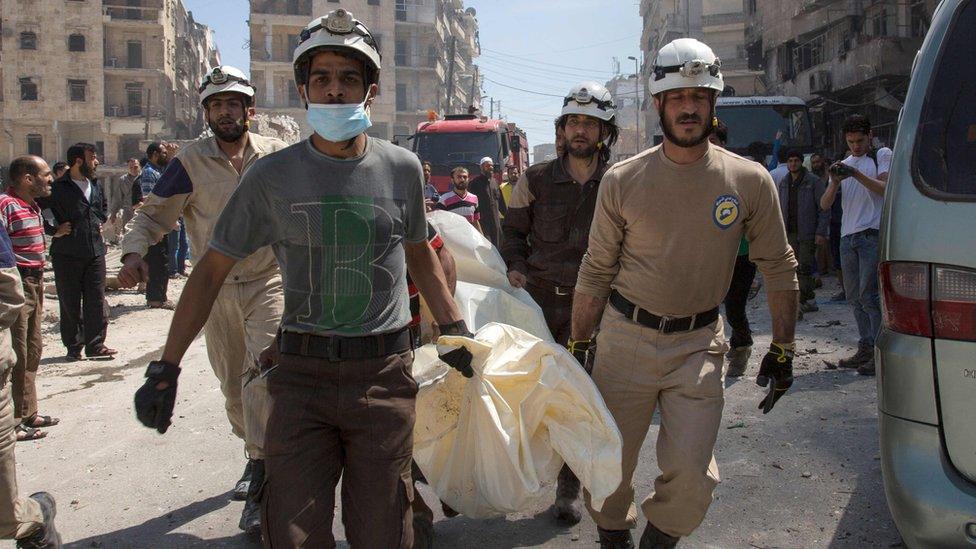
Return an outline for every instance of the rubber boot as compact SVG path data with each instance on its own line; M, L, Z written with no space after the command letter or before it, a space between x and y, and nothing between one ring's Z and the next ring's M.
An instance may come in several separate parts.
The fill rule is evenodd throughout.
M859 346L858 351L850 357L841 359L838 364L841 368L855 368L872 360L874 355L873 351L873 347Z
M569 467L564 464L557 478L557 483L556 498L554 506L554 511L557 522L570 526L579 523L581 519L581 506L579 500L580 488L580 484L579 480Z
M234 500L241 501L246 500L251 479L254 460L248 459L242 476L235 486L232 498Z
M652 524L648 522L641 537L639 545L639 549L672 549L676 546L680 538L666 534L658 529Z
M597 528L599 539L600 549L634 549L635 547L630 530L605 530L599 527Z
M248 536L260 536L262 520L261 513L261 498L265 476L264 464L264 460L252 460L251 479L248 489L247 495L239 524L239 528L245 532Z
M751 355L752 346L740 346L732 349L725 355L729 362L727 377L739 377L744 375L748 365L748 361Z
M56 513L56 506L55 501L51 495L45 492L38 492L31 495L30 498L38 502L42 511L43 523L41 527L30 535L24 538L17 540L16 545L17 549L60 549L62 545L61 537L55 527L54 520Z

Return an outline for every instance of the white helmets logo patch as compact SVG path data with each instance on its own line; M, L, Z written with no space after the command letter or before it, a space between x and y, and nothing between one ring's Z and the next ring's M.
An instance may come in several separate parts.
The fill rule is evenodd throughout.
M724 230L733 225L739 216L739 201L737 197L733 195L722 195L717 198L714 204L712 217L714 221L719 228Z

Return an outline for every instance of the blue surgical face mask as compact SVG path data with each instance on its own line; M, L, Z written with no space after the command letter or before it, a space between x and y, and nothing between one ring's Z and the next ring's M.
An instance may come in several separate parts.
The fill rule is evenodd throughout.
M327 104L309 103L307 110L307 121L318 135L330 142L342 142L353 138L361 134L372 126L367 110L365 99L361 104Z

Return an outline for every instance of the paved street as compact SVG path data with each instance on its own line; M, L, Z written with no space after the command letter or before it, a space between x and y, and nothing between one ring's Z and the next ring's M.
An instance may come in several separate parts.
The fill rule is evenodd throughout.
M209 369L202 338L193 345L184 364L174 425L163 437L136 424L131 403L147 362L162 346L171 313L141 308L142 298L129 292L108 294L114 317L107 342L121 350L121 358L111 362L63 363L51 316L56 320L57 300L47 302L46 350L39 382L42 412L63 418L46 440L16 446L21 491L49 490L58 498L58 523L68 547L257 547L238 532L237 523L243 503L230 501L230 490L245 462L241 443L231 436L217 383ZM899 539L885 505L878 456L875 380L848 371L826 370L824 362L851 352L856 337L847 305L826 302L836 288L833 278L819 294L822 310L799 324L797 376L793 389L768 417L755 410L762 393L750 375L729 384L726 411L716 453L723 479L704 524L682 547L897 547ZM596 547L596 528L588 517L574 529L558 528L544 508L493 520L437 519L438 547ZM655 425L646 441L636 483L639 496L647 495L657 472L654 461ZM758 333L768 335L769 325L762 295L749 305ZM754 376L761 353L756 352L748 373ZM768 346L769 336L760 336L755 349ZM343 532L337 519L335 531L340 540Z

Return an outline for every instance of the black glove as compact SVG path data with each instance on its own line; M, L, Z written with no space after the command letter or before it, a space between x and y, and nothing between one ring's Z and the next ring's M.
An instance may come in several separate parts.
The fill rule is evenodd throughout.
M471 366L472 354L466 347L461 346L450 351L439 355L439 359L460 372L464 377L471 378L474 373ZM471 338L475 337L468 329L463 319L453 323L439 326L441 336L458 336Z
M793 373L792 364L794 356L793 348L788 348L776 343L771 343L769 350L762 360L756 382L761 387L769 387L766 397L760 402L758 407L765 414L772 410L776 402L786 393L793 383Z
M576 340L570 339L567 346L568 350L584 369L588 374L592 373L593 364L596 348L596 342L593 340Z
M146 372L146 382L137 391L134 399L137 418L145 427L154 428L161 434L165 433L170 425L175 402L177 387L177 380L181 370L178 366L162 361L151 361ZM168 386L161 390L156 387L161 380L167 382Z

